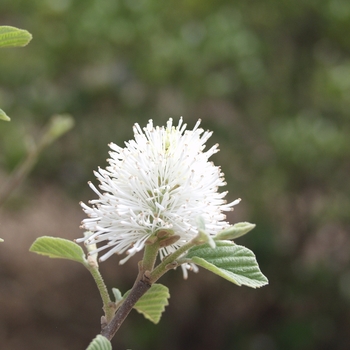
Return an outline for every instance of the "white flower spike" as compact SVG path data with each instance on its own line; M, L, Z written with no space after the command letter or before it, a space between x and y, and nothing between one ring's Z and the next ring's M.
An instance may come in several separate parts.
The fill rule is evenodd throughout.
M160 257L162 258L191 240L198 235L198 217L204 222L205 230L211 237L229 226L223 212L233 210L233 206L239 203L239 199L227 204L224 198L228 192L219 193L217 188L226 185L221 169L207 159L219 150L217 144L204 152L205 143L213 133L199 128L200 119L192 130L186 130L186 125L180 117L178 125L173 127L173 120L169 119L165 127L154 127L151 119L143 130L138 124L134 125L134 140L125 143L124 149L111 142L109 166L94 172L99 182L100 192L91 182L89 185L99 198L90 201L91 207L83 203L81 205L88 218L84 219L81 227L91 233L76 241L89 245L104 242L96 250L89 252L92 254L110 248L99 260L104 261L115 253L121 254L127 251L127 257L119 262L122 264L156 237L167 233L178 237L169 240L170 244L160 248Z

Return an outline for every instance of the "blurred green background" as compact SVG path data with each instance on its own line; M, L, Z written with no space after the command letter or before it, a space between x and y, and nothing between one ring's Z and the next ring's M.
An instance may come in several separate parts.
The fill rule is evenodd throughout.
M99 331L100 300L89 275L73 262L53 261L28 253L29 246L37 236L47 234L75 239L83 233L77 228L83 216L77 203L94 197L86 182L93 179L92 170L105 165L110 141L120 145L132 137L132 125L138 121L143 127L151 117L160 126L168 119L183 116L191 129L199 117L203 128L215 131L208 145L219 142L221 152L212 158L225 172L229 192L228 201L241 197L242 202L228 219L232 222L249 221L258 224L256 229L238 241L255 252L262 271L270 279L270 285L258 290L235 286L203 270L183 282L181 272L170 272L161 282L170 287L170 303L159 325L153 326L134 311L113 341L115 349L193 350L232 349L264 350L289 349L350 349L350 2L346 0L247 1L209 0L164 1L144 0L2 0L0 4L0 24L27 29L34 37L26 48L2 50L0 60L0 105L13 120L9 123L0 123L0 173L3 180L25 155L25 149L54 113L70 113L76 120L75 128L43 153L38 164L24 186L1 211L0 237L6 240L0 247L0 336L2 349L83 349ZM136 258L121 268L115 256L101 266L108 285L126 290L132 285L136 272Z

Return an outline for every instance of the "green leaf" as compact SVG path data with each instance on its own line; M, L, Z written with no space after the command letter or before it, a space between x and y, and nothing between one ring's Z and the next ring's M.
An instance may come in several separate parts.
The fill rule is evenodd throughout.
M117 304L119 303L124 299L119 289L115 288L112 288L112 291L115 299L115 303Z
M0 242L4 242L4 240L0 238Z
M234 225L218 233L214 238L214 240L232 240L240 237L244 235L253 229L257 225L246 222L242 222Z
M2 109L0 109L0 120L9 121L10 121L10 119Z
M184 259L189 259L194 263L213 272L218 275L240 286L243 285L254 288L261 287L268 284L268 280L261 272L253 252L243 246L237 245L230 241L217 241L215 250L207 244L191 248Z
M49 122L48 125L47 130L43 138L44 140L43 142L46 146L50 144L73 128L74 124L74 120L73 117L67 114L62 114L58 115L55 115L51 117Z
M202 230L205 230L205 221L203 217L201 216L200 215L197 219L197 227Z
M112 346L110 341L105 337L101 335L97 335L89 345L87 349L85 350L112 350Z
M156 324L160 321L161 315L164 312L165 308L168 304L168 300L170 297L169 291L167 287L161 284L153 284L149 290L138 300L134 307L139 313L143 314L145 318Z
M36 239L32 245L29 250L38 254L49 256L51 258L60 258L73 260L82 263L86 266L87 262L84 252L80 246L72 241L56 237L43 236Z
M0 47L15 47L24 46L28 44L31 40L32 36L28 31L9 26L0 26Z
M211 248L215 248L216 244L212 236L204 230L200 229L198 230L198 234L194 241L195 242L199 245L208 243L211 247Z

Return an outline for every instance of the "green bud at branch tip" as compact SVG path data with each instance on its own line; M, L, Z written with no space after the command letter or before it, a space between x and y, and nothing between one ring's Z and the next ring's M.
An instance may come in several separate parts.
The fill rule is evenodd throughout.
M45 136L46 141L48 144L52 142L60 137L66 133L71 129L72 129L74 125L74 121L73 117L67 114L64 114L60 115L55 115L51 117L47 132Z

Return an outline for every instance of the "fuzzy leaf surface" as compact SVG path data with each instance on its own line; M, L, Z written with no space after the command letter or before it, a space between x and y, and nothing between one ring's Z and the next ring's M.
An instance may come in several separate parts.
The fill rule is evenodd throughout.
M89 345L87 349L85 350L112 350L112 346L109 340L103 336L101 335L97 335Z
M115 302L117 303L123 300L123 297L119 289L115 288L112 288L113 296L114 294Z
M156 324L160 321L161 315L164 312L165 308L168 304L168 300L170 297L169 291L167 287L161 284L153 284L149 290L141 297L135 305L134 308L136 310L140 313L144 315L145 318Z
M10 119L2 109L0 109L0 120L9 121L10 121Z
M28 31L9 26L0 26L0 47L19 47L27 45L31 40L32 36Z
M214 238L214 240L233 240L238 238L246 234L254 228L257 225L246 222L240 222L242 223L237 223L230 227L218 233Z
M216 248L212 248L207 244L202 245L191 248L184 259L189 259L194 263L240 286L243 285L253 288L261 287L268 284L268 280L261 272L255 256L253 252L247 248L239 245L237 245L230 241L216 241Z
M69 240L64 239L56 237L43 236L36 239L32 245L29 250L32 252L50 257L51 258L59 258L73 260L81 263L86 265L87 263L83 249L77 244Z

